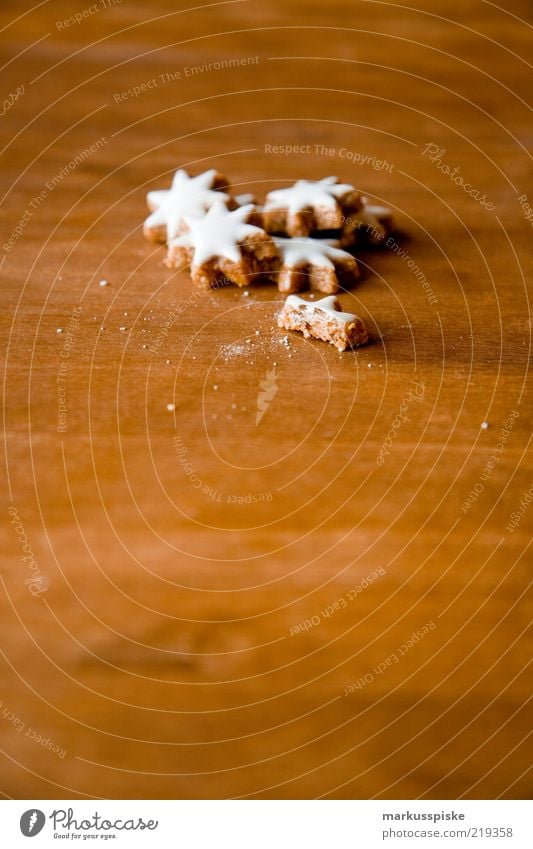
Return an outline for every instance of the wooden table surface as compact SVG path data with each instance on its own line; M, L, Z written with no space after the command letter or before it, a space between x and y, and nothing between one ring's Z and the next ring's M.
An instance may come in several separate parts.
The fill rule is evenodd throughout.
M14 798L522 798L531 793L527 563L532 519L527 370L532 330L526 285L533 199L531 181L527 2L388 2L170 2L28 3L2 3L2 329L5 340L5 506L2 528L0 788ZM340 300L367 320L372 342L356 352L339 354L330 346L275 328L281 297L273 284L198 293L187 276L164 267L164 249L142 239L146 190L167 187L176 168L222 170L236 192L264 193L299 179L336 175L394 209L399 233L390 244L361 253L362 280ZM278 388L258 425L255 418L264 379Z

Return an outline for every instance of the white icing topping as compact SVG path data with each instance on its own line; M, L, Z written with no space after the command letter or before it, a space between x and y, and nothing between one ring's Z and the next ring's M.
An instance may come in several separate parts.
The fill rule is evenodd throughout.
M370 204L366 203L364 207L364 212L369 215L371 215L380 220L391 217L392 215L392 211L390 208L383 206Z
M256 202L255 196L251 193L244 193L235 196L235 200L238 206L242 206L250 204L255 204Z
M265 206L265 211L281 208L287 208L290 215L309 207L322 207L335 208L337 204L337 199L346 193L354 190L353 186L346 184L337 184L337 177L328 177L318 181L299 180L291 187L270 192L267 196Z
M354 314L343 312L339 301L334 295L328 296L318 301L311 303L303 299L296 295L292 294L287 297L285 304L312 315L318 310L325 312L333 319L340 324L347 325L358 321L358 317Z
M222 201L213 205L204 217L185 217L184 221L190 230L172 241L172 245L193 248L194 252L192 263L193 268L198 267L213 257L221 256L238 263L242 257L238 243L248 237L263 232L259 227L245 223L245 220L254 209L252 203L229 212Z
M165 199L169 193L169 190L153 190L147 193L147 205L152 211L156 209L162 205Z
M377 243L380 242L386 233L386 229L382 222L392 217L392 210L387 207L368 203L367 199L363 198L363 206L359 214L359 220L363 226L367 228L369 241Z
M304 264L321 267L334 268L334 263L353 259L349 253L336 247L339 243L334 240L322 240L310 238L295 238L291 239L274 237L274 241L281 255L284 264L290 268L294 268Z
M217 174L217 170L211 169L195 177L190 177L185 170L178 170L174 176L170 190L158 190L149 192L147 196L147 204L154 210L145 221L145 228L167 227L167 238L169 242L180 231L182 220L187 216L202 215L216 202L222 201L226 204L229 199L227 194L212 189Z

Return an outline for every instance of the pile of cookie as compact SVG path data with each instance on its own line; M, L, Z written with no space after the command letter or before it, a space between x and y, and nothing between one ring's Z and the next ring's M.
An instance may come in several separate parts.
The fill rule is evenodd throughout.
M367 342L368 335L361 319L351 313L343 313L336 297L328 297L313 303L295 297L294 293L307 289L333 296L359 278L358 265L352 251L363 243L379 243L392 228L392 213L388 208L372 205L351 185L339 183L334 176L317 181L298 180L292 187L268 192L264 205L259 205L251 195L230 195L226 178L214 169L192 177L184 170L177 170L170 189L148 192L147 199L150 214L144 223L144 234L149 241L167 243L166 266L179 269L189 268L193 284L208 290L219 285L221 280L245 287L255 280L266 279L276 282L280 292L290 295L278 318L279 327L295 329L332 343L341 351Z

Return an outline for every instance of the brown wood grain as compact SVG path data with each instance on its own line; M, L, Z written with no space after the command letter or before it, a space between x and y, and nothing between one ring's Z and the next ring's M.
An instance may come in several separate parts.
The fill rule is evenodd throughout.
M3 96L15 93L2 116L2 331L5 341L5 502L2 528L0 789L7 798L228 798L522 798L530 794L529 550L532 511L524 499L531 486L529 395L526 382L531 333L527 280L532 232L525 203L531 203L527 4L342 2L131 3L124 0L65 24L80 9L69 3L2 3ZM362 280L340 300L367 320L372 342L355 354L292 334L287 348L274 322L282 298L273 286L225 289L198 297L186 274L164 268L164 250L142 239L146 190L166 187L177 167L221 169L235 190L263 195L272 188L335 174L394 209L399 233L391 245L361 253ZM259 425L255 422L260 382L275 367L277 391ZM309 153L272 153L275 146L309 146ZM430 143L445 151L433 163L424 151ZM60 400L69 409L58 432ZM461 174L471 194L451 178ZM389 453L378 457L390 432Z

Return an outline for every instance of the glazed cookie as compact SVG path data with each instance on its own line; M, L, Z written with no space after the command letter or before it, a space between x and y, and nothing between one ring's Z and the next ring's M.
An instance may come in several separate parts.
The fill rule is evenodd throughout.
M333 294L350 284L360 276L357 263L352 255L338 248L338 242L324 239L300 238L292 239L273 237L280 256L280 266L276 278L279 291L286 293L291 293L309 289L329 294Z
M242 193L244 194L235 195L235 199L236 203L239 207L251 204L257 205L257 199L253 193Z
M252 205L253 209L248 218L248 223L252 224L263 229L263 221L262 208L258 203L254 193L245 193L234 196L235 205L239 207Z
M328 177L318 181L299 180L292 187L273 191L268 194L262 212L264 229L271 233L296 237L309 236L312 232L334 230L345 232L346 222L361 209L360 193L350 184L339 184L336 177Z
M367 197L362 198L363 205L361 210L358 215L359 223L359 229L362 231L363 239L371 244L376 245L380 244L384 239L388 235L393 231L394 227L393 213L391 209L385 206L369 203Z
M272 275L278 261L278 252L272 238L260 228L248 223L255 209L252 203L229 212L222 201L213 205L203 217L185 217L184 222L187 231L173 240L169 245L166 263L171 268L183 268L190 264L192 280L199 287L207 289L215 286L222 277L242 288L258 277Z
M192 178L185 170L178 170L174 176L170 190L154 190L147 194L147 205L152 212L145 221L143 231L146 238L151 241L163 243L169 241L183 230L183 219L187 216L201 216L216 202L222 202L231 209L235 204L231 197L219 189L228 185L226 180L216 169L212 169Z
M278 317L278 326L283 329L301 331L306 338L313 337L333 344L338 350L342 351L365 344L368 340L368 332L363 320L354 314L343 312L340 303L334 295L324 298L319 301L311 303L295 295L289 295Z

